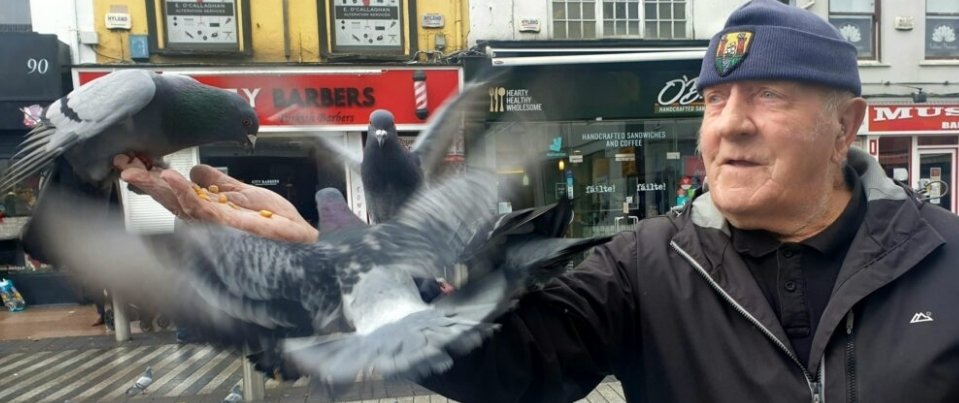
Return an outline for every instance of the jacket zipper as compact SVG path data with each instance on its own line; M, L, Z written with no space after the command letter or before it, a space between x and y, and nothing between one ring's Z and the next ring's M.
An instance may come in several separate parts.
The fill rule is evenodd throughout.
M853 311L851 309L846 317L846 332L847 336L846 357L847 393L847 403L857 403L858 401L857 385L855 359L855 343L853 335L854 315Z
M804 376L811 394L812 403L824 403L824 380L820 380L824 367L825 357L823 357L819 370L815 378L798 359L792 351L767 328L730 296L712 279L701 265L673 241L670 241L670 246L678 253L686 259L707 282L715 290L721 295L726 302L730 304L744 317L759 329L793 361L800 369Z

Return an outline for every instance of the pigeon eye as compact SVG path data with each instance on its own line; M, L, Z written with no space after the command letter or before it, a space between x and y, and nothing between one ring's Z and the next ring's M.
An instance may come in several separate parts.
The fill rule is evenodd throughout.
M246 118L241 120L241 124L245 127L251 127L252 125L253 124L251 119Z

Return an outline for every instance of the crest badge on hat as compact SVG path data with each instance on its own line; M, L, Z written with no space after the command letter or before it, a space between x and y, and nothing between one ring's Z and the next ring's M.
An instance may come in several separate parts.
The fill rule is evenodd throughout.
M752 41L753 32L747 31L726 32L722 37L716 48L715 65L717 73L722 77L726 76L741 64L748 54L749 48Z

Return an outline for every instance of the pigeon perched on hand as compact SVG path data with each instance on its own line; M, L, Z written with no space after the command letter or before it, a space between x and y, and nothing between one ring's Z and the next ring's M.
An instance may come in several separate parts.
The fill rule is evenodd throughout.
M566 260L609 238L568 239L550 237L539 219L553 217L568 225L568 215L550 213L551 208L525 210L503 216L493 214L495 182L491 175L470 171L445 180L416 194L392 220L374 226L324 235L315 244L294 244L256 237L228 228L186 222L173 234L133 236L109 222L87 214L67 215L53 202L50 211L41 211L60 223L52 235L52 251L73 270L131 302L151 307L197 332L216 345L237 347L251 345L262 350L268 360L259 360L259 369L305 374L333 390L373 374L389 378L415 378L449 369L453 354L477 347L497 327L493 320L508 309L531 286L564 272ZM485 268L455 292L428 303L422 300L413 281L414 277L439 278L444 268L460 264ZM53 200L85 208L82 200L58 194Z
M45 108L37 127L28 133L19 150L11 159L13 163L0 180L0 193L4 193L18 183L47 168L53 168L43 187L62 186L100 198L107 199L119 174L113 168L114 155L125 154L140 159L149 166L161 166L163 156L185 148L221 141L231 141L253 147L259 125L255 112L248 102L235 93L202 84L187 76L174 74L159 74L146 70L119 70L85 84ZM43 234L30 234L31 223L23 235L27 250L42 249L36 244L44 242ZM46 197L42 189L37 202L41 205ZM33 256L39 258L42 252L34 251Z
M125 393L129 396L133 396L145 392L148 387L153 383L153 376L152 367L148 366L143 374L135 381L134 385L127 389Z

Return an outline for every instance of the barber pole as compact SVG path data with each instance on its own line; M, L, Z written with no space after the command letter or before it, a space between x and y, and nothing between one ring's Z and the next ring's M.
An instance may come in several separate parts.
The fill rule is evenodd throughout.
M413 74L414 89L416 110L415 113L418 118L422 120L426 119L428 115L428 104L426 80L426 73L422 70L416 70Z

